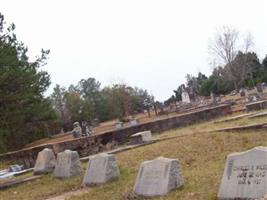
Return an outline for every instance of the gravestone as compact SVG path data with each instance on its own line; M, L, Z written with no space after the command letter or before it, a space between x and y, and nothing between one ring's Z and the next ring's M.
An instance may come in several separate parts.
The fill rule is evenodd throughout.
M130 136L130 143L133 144L143 143L150 142L152 139L151 131L142 131L144 132L139 132L135 134Z
M45 149L39 152L38 155L37 159L35 163L34 170L34 174L43 174L48 173L53 171L55 167L56 159L54 153L51 149L45 148Z
M65 150L64 152L58 154L57 157L56 164L54 172L54 176L58 178L66 178L78 175L81 171L81 165L79 155L76 151Z
M263 88L261 83L258 83L256 86L256 88L257 92L262 93L263 92Z
M181 97L182 95L182 102L185 103L190 103L191 102L189 94L187 91L183 91Z
M246 200L250 199L253 200L262 198L267 192L267 147L256 147L248 151L239 153L235 153L228 155L221 184L218 195L218 200L229 200L231 199Z
M123 128L123 122L116 122L115 124L115 128L118 130Z
M77 138L82 136L82 129L79 122L75 122L73 125L73 130L71 132L74 138Z
M138 195L146 197L161 196L165 195L171 190L179 187L183 185L184 183L181 172L179 161L176 159L171 159L160 157L156 159L151 161L146 161L141 164L135 184L134 189L134 193Z
M239 92L239 93L241 97L245 97L247 94L247 93L246 89L242 88L241 88Z
M137 119L133 119L131 120L130 121L130 126L135 126L139 125L139 120Z
M120 174L119 169L117 165L115 156L109 154L103 153L95 156L93 156L89 158L88 167L85 174L83 181L83 185L91 185L102 184L119 178Z

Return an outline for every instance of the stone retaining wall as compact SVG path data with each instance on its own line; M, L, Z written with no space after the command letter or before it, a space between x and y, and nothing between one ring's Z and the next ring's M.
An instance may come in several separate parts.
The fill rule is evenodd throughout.
M172 117L161 119L131 127L129 127L118 130L104 132L98 135L69 140L62 142L51 144L47 144L18 151L6 153L0 155L0 161L3 162L7 161L14 162L19 164L23 164L25 168L33 167L39 151L43 150L44 148L48 148L53 149L56 154L65 150L65 149L76 150L80 155L82 157L94 154L102 151L107 150L112 147L112 145L116 144L120 145L128 142L131 135L141 131L151 130L152 133L157 133L175 128L184 126L206 120L214 119L216 117L223 116L227 114L231 111L231 105L219 105L219 106L203 109L202 110L189 113Z
M266 109L267 107L267 101L265 100L262 101L254 102L246 104L246 111L248 112L257 110Z

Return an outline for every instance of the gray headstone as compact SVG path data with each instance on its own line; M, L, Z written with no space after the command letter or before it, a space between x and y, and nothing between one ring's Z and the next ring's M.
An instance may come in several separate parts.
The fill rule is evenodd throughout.
M241 88L239 92L239 93L241 97L245 97L247 94L247 93L246 89L242 88Z
M235 153L228 155L221 184L218 195L218 200L228 200L239 199L237 200L259 199L264 196L267 192L267 147L255 147L255 148L245 152L239 153Z
M43 174L48 173L53 171L55 167L56 159L54 153L51 149L45 148L45 149L38 153L38 155L37 159L35 163L34 170L34 174Z
M171 190L179 187L183 185L184 183L178 159L171 159L160 157L156 159L151 161L146 161L141 164L135 184L134 189L135 194L146 197L161 196L165 195Z
M150 142L152 139L151 131L142 131L144 132L139 132L135 134L130 137L131 143L139 143L146 142ZM139 140L140 137L140 142Z
M66 178L74 176L80 174L81 170L81 165L79 155L76 151L65 150L64 152L58 154L57 157L56 164L54 172L54 176L58 178Z
M139 125L139 120L135 119L134 119L130 121L130 126L135 126Z
M123 127L123 122L119 122L115 123L115 127L118 131L118 129L122 129Z
M85 174L83 181L83 185L89 185L102 184L116 179L119 178L120 174L119 169L117 165L115 156L109 154L104 153L93 156L89 158L88 167Z

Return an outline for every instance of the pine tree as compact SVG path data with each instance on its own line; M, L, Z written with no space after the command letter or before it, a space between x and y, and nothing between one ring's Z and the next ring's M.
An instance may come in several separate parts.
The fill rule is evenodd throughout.
M44 93L50 84L50 77L48 73L40 69L46 62L49 51L42 50L40 55L34 62L30 62L27 53L28 50L22 42L18 41L15 32L14 34L15 26L13 23L9 27L5 28L4 16L0 13L0 114L0 152L16 149L31 141L38 139L47 135L49 131L48 127L50 122L55 119L56 116L48 99L44 98Z

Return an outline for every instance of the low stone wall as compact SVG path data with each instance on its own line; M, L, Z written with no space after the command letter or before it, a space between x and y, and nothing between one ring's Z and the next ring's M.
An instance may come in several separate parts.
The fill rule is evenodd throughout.
M65 149L76 150L80 155L82 157L90 155L109 149L112 145L117 144L124 144L128 142L131 135L141 131L151 130L152 133L157 133L175 128L184 126L206 120L214 119L216 117L223 116L227 114L231 111L231 105L219 105L219 106L203 109L199 111L189 113L172 117L161 119L131 127L124 128L119 130L109 131L93 136L85 137L52 144L48 144L42 145L36 147L25 149L0 155L0 162L5 162L6 161L15 162L19 164L23 164L25 168L33 167L39 151L43 150L44 148L48 148L53 149L56 154L65 150Z
M258 110L265 109L267 108L267 101L265 100L261 101L260 101L246 104L246 108L247 112Z

